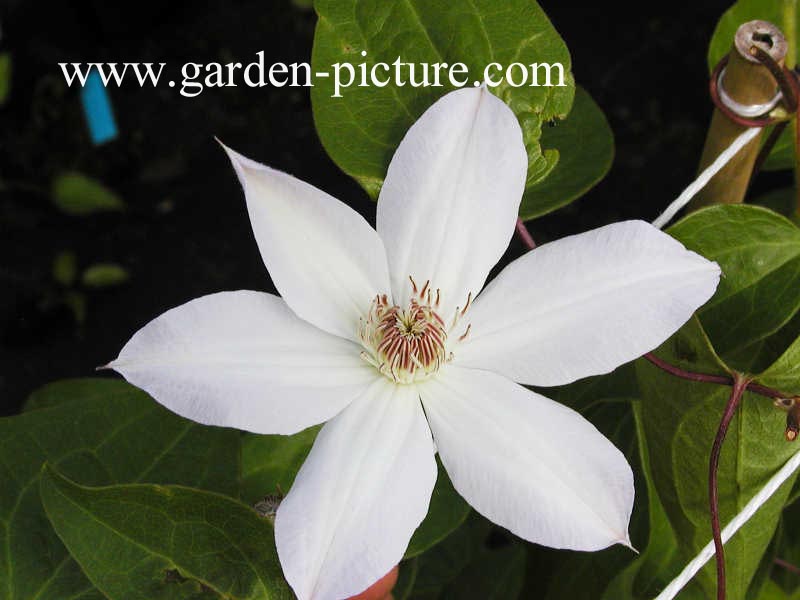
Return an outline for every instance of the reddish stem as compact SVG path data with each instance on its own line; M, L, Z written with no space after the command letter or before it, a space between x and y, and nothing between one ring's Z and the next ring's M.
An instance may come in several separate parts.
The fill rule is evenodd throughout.
M673 375L686 380L732 386L735 381L733 377L722 375L716 375L692 372L677 367L661 359L652 353L647 353L642 356L659 368ZM782 392L773 388L752 382L748 382L746 386L746 390L773 399L784 399L793 397L793 395Z
M669 363L661 359L652 353L646 353L643 357L666 372L683 379L699 382L713 383L723 385L732 385L733 382L731 378L727 376L698 373L684 370Z
M775 399L786 399L794 396L766 386L750 382L747 386L747 390L761 395Z
M719 460L723 442L727 433L731 421L740 403L743 393L749 382L747 378L737 373L734 377L730 397L723 413L711 451L709 466L709 501L712 533L715 549L715 554L717 573L717 600L725 600L726 594L725 561L723 544L721 536L718 495L718 472Z
M536 244L533 238L521 218L517 218L516 231L524 245L530 250L535 250Z
M795 574L800 574L800 568L789 562L783 559L775 557L774 564L783 568Z

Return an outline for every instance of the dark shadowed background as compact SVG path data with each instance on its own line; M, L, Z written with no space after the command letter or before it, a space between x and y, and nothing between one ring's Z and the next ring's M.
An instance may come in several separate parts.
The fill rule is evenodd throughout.
M231 289L274 290L252 237L241 190L215 135L245 155L291 173L344 200L374 222L374 206L361 189L331 162L316 138L307 88L209 88L196 98L181 97L177 88L128 86L110 90L120 130L118 139L97 148L90 143L76 88L67 88L57 62L167 62L164 80L177 79L183 62L249 62L263 49L266 63L309 61L316 15L285 0L178 2L139 0L131 2L19 0L0 4L0 51L10 51L14 63L11 94L0 116L0 415L15 412L28 392L57 378L93 375L94 367L110 360L137 329L164 310L204 294ZM707 96L706 49L716 21L729 4L723 0L637 4L634 12L629 2L567 2L552 0L541 3L571 50L575 76L605 110L616 136L616 158L610 175L581 200L530 225L539 243L623 218L652 218L692 180L711 108ZM50 180L64 170L76 170L101 180L126 200L128 211L84 217L68 217L54 208L49 197ZM62 299L67 291L52 276L53 258L65 251L74 253L79 267L105 261L122 265L131 276L125 284L100 290L78 289L87 301L82 324ZM515 241L505 259L515 256L523 250ZM758 184L769 188L775 181L768 176Z

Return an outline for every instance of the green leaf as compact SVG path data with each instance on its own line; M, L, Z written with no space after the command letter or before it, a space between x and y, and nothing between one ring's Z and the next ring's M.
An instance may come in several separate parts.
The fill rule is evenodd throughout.
M795 143L794 138L794 127L790 123L779 136L761 168L765 171L789 170L795 168L794 147ZM771 131L771 127L764 135L762 139L766 141L767 137Z
M736 31L741 24L757 19L771 22L780 28L787 36L792 37L792 32L800 29L797 12L793 1L765 0L739 0L724 13L718 22L709 45L708 56L709 72L713 71L714 67L731 49ZM762 168L768 170L794 169L794 139L793 127L789 126L782 133L769 155ZM800 56L799 48L795 47L795 64Z
M102 487L84 487L69 480L48 465L43 472L40 484L41 496L48 517L62 540L93 583L111 600L154 600L175 598L178 586L184 595L189 589L198 594L206 589L215 592L218 597L234 600L262 600L293 597L282 577L270 521L259 517L253 509L223 495L184 487L137 484Z
M392 596L393 600L407 600L411 595L416 579L418 567L418 560L416 558L402 561L399 566L399 573L397 582L392 591Z
M9 600L36 598L40 600L89 599L102 598L72 559L47 520L40 501L38 489L41 466L48 461L66 475L93 485L133 482L168 483L193 486L233 495L238 494L239 449L237 431L200 426L176 416L159 405L143 392L119 380L83 380L55 382L33 395L25 406L30 411L14 417L0 418L0 528L0 599Z
M759 382L794 395L800 395L800 337L798 337L775 362L758 377Z
M469 598L478 598L482 600L512 600L519 597L524 583L526 562L526 548L522 543L512 542L498 548L483 547L474 557L464 570L462 574L445 589L441 597L455 600Z
M784 509L778 534L776 535L777 547L775 555L791 565L797 565L800 561L800 505L789 505ZM797 574L779 565L773 565L773 578L786 595L800 593L800 578Z
M12 77L12 60L9 52L0 52L0 107L7 101L10 93Z
M679 561L672 576L710 540L707 481L710 448L730 392L727 386L691 382L669 375L643 359L637 362L638 381L642 390L642 423L649 451L654 485L677 536ZM722 523L728 523L797 449L783 440L784 414L774 409L771 400L745 392L740 408L732 422L722 450L719 468L719 504ZM782 508L792 487L792 477L726 545L726 565L729 600L743 600L778 524ZM692 319L685 327L658 349L658 356L670 363L691 371L715 374L727 374L727 367L714 352L697 319ZM711 597L716 586L714 564L702 569L691 586Z
M426 552L417 557L418 569L411 599L438 598L446 586L458 578L476 554L480 552L492 527L491 523L476 513L472 511L466 521L449 536Z
M546 600L596 600L601 597L616 572L620 571L633 554L631 550L612 547L595 552L584 554L572 554L564 556L552 573L547 590ZM612 596L616 598L621 596Z
M100 182L77 172L66 172L56 177L52 184L51 195L55 206L68 215L81 216L104 212L125 210L125 204L119 196Z
M119 265L112 263L98 263L90 266L82 273L82 281L83 285L89 288L103 288L116 286L125 282L130 278L127 270Z
M699 312L701 321L716 350L734 365L739 366L733 358L736 351L764 338L778 330L791 319L800 307L800 296L796 283L800 273L800 230L786 219L762 207L743 205L724 205L711 207L691 214L669 229L669 233L688 247L720 265L723 274L715 295Z
M558 161L553 169L543 180L529 187L519 212L525 220L547 213L566 205L583 195L604 177L611 167L614 155L614 142L613 133L602 111L584 88L578 86L571 111L564 121L556 121L542 129L541 144L545 151L552 150L558 153Z
M460 4L457 11L447 0L317 0L315 7L319 15L312 54L312 71L331 72L336 64L351 64L359 74L359 64L365 64L368 71L378 62L392 64L399 56L402 62L415 64L462 63L468 66L469 84L483 79L484 68L493 61L506 66L516 62L524 64L561 63L565 72L565 86L526 86L515 88L505 82L491 91L510 106L519 119L529 159L527 186L521 215L526 218L558 207L549 194L543 194L541 204L531 190L555 167L558 157L555 151L541 151L540 142L542 125L549 120L565 118L571 107L575 90L568 50L543 11L534 0L506 0L500 9L494 0L478 0ZM442 73L441 86L415 87L411 85L353 86L341 90L341 97L335 97L334 77L320 78L310 92L317 131L326 150L340 168L356 179L373 198L377 197L391 157L405 133L419 116L440 97L453 89L446 74Z
M741 371L751 373L762 372L776 361L800 335L800 311L797 311L789 322L782 326L778 331L755 343L738 350L728 357L728 364L733 364Z
M25 412L38 409L54 407L77 400L100 402L105 398L126 394L136 389L117 379L85 378L76 378L53 382L45 385L33 391L24 402L22 409Z
M62 286L69 287L74 283L77 275L77 260L75 254L69 251L65 251L58 254L53 261L52 270L53 279Z
M789 600L790 596L785 592L781 588L777 583L771 580L768 580L757 597L757 600Z
M284 494L288 492L296 475L306 458L321 427L317 425L290 436L278 435L260 435L248 433L242 434L242 499L249 504L253 504L267 495Z
M778 544L782 535L782 526L783 518L780 519L779 525L771 541L767 550L762 557L747 593L746 600L757 600L765 593L770 594L772 589L770 576L775 566L776 552L778 548Z
M428 514L414 533L405 554L405 558L410 558L420 554L441 541L462 525L470 511L470 507L454 488L446 471L437 456L438 475L431 499Z
M639 468L634 475L640 475L645 485L636 485L638 495L644 490L647 496L647 543L640 547L641 553L636 557L610 581L602 596L602 600L614 600L618 598L650 598L656 596L668 581L666 574L674 563L677 541L653 482L647 440L643 430L642 419L642 401L638 400L633 403L638 445ZM634 544L641 534L637 531L642 527L635 527L633 533Z

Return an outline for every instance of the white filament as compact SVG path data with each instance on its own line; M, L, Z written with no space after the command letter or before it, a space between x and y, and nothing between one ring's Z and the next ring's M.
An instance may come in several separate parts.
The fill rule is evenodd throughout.
M759 134L762 128L755 127L748 129L737 137L696 179L668 206L666 210L653 221L652 225L660 229L667 225L674 217L708 182L718 172L745 146Z
M800 451L797 451L784 465L748 503L741 512L737 514L721 532L723 545L744 525L777 490L800 466ZM713 540L708 543L694 559L688 563L680 574L657 596L655 600L672 600L678 593L710 559L715 553Z

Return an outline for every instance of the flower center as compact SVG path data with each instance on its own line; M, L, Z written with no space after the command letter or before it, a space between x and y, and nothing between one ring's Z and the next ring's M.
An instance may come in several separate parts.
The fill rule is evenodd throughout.
M437 312L440 304L440 291L432 292L427 282L420 290L410 277L413 295L406 308L390 304L387 295L379 295L372 301L367 317L361 320L359 335L365 350L361 354L362 358L374 366L384 375L395 382L405 384L424 379L437 372L441 365L452 360L454 354L447 349L448 336L468 310L471 300L470 294L463 309L458 308L449 328ZM470 329L469 324L458 340L465 339Z

